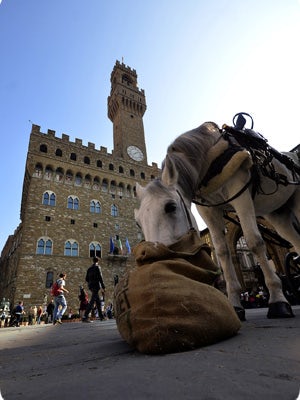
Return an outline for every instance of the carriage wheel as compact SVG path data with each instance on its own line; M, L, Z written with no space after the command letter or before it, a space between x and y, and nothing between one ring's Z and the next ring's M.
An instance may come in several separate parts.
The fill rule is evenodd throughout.
M286 276L293 294L299 303L300 301L300 256L295 252L291 252L286 255L285 260L285 270Z

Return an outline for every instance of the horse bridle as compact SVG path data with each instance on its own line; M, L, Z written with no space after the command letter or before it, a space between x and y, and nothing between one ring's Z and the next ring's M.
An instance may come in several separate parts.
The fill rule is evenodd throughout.
M178 189L176 189L176 191L179 197L183 207L187 222L188 226L188 230L195 230L195 227L193 226L191 217L188 209L183 198L183 197Z

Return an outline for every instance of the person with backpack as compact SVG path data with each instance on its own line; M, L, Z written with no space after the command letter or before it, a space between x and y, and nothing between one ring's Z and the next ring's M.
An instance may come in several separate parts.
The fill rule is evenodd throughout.
M88 268L86 275L86 282L88 283L88 287L92 294L90 301L88 304L81 322L93 322L88 318L89 314L93 307L95 302L98 310L99 319L102 320L104 319L103 313L102 315L101 301L98 293L101 287L103 296L105 291L105 285L103 281L102 273L101 268L98 263L98 258L94 256L92 266Z
M53 313L53 323L55 326L58 322L58 324L62 324L62 323L61 319L67 308L67 302L64 293L69 293L69 292L65 287L65 280L67 275L65 273L61 273L58 280L53 284L52 291L51 293L54 298L54 303L55 305Z

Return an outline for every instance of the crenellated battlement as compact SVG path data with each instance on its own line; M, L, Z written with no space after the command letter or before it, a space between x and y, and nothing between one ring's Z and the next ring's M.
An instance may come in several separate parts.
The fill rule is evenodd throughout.
M100 152L102 154L107 155L111 155L114 153L108 153L107 148L108 147L101 146L98 150L93 142L87 142L87 146L84 145L82 139L77 138L76 137L74 142L70 141L70 136L64 133L62 133L61 137L57 136L56 135L56 131L54 130L49 129L48 128L47 133L42 132L40 126L32 123L32 127L31 134L37 134L50 139L56 139L56 141L60 141L64 144L68 144L75 145L82 148L84 150L87 148L91 150L95 150Z
M113 75L114 71L118 68L123 70L125 72L131 74L129 75L134 75L137 79L137 74L135 69L133 69L130 67L126 65L122 62L121 64L120 61L116 60L116 63L112 72L111 75Z

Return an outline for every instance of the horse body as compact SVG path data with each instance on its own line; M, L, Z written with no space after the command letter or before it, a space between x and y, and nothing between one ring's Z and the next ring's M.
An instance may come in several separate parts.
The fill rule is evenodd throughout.
M278 184L270 177L259 174L251 182L253 159L245 149L238 149L228 156L226 164L220 169L219 164L219 156L236 144L235 140L229 145L222 135L217 125L213 123L205 123L198 128L181 135L169 146L163 166L162 182L152 182L145 188L138 186L137 191L141 204L135 215L142 228L146 240L159 242L169 245L177 240L192 226L197 227L190 210L192 200L196 203L197 210L209 229L217 257L223 269L228 297L233 306L238 310L242 310L240 299L241 288L233 265L229 247L226 241L225 224L223 217L224 210L234 210L238 217L249 250L253 252L262 269L270 295L268 317L285 317L294 316L283 294L279 278L268 262L265 244L257 226L256 217L261 216L270 222L279 234L293 244L296 250L300 255L300 186ZM276 173L286 177L290 181L295 180L295 176L287 166L274 158L271 163ZM211 168L216 168L217 173L210 175Z

